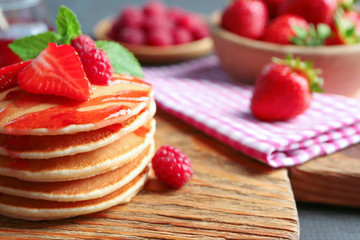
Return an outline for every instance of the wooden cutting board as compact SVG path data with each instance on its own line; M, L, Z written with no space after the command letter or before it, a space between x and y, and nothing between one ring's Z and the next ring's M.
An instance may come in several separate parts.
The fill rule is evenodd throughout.
M299 166L290 168L290 174L294 193L297 201L322 203L353 207L360 207L360 144L357 144L340 151L324 157L319 157Z
M0 238L9 239L19 238L56 239L84 239L89 238L106 239L110 238L125 239L242 239L299 239L299 223L295 204L286 169L273 170L255 161L203 134L199 131L160 111L157 115L157 126L156 141L157 147L166 144L170 144L179 147L192 159L194 170L194 176L188 184L179 190L172 190L159 183L155 178L151 178L143 191L128 204L114 207L102 212L64 220L53 221L31 222L16 220L0 216Z

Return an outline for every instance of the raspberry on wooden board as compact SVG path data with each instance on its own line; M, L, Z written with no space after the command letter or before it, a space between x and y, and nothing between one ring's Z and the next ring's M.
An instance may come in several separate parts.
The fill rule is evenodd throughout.
M181 150L175 147L168 145L166 145L159 148L159 149L154 156L152 160L152 166L154 170L155 174L160 181L174 188L179 188L183 186L192 177L193 173L192 165L190 160L185 154L181 152Z

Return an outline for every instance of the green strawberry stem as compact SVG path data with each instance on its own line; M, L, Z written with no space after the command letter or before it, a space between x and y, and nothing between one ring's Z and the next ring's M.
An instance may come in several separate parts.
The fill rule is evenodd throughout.
M297 26L292 26L292 29L295 34L295 36L290 39L291 42L296 45L305 46L319 46L324 45L326 39L331 36L332 32L330 28L327 24L323 24L319 23L316 27L312 24L310 24L309 29L305 29L301 27Z
M358 32L356 31L356 27L355 23L345 17L345 13L344 9L340 8L339 8L335 14L334 18L335 26L342 40L347 44L355 44L360 42L360 36Z
M307 78L309 82L311 92L322 92L323 78L319 77L319 75L322 71L319 69L315 69L313 66L313 62L309 60L305 61L301 61L300 57L294 58L290 55L287 55L285 59L274 58L271 60L275 63L288 66L295 71L298 71L304 73Z
M354 8L354 6L357 1L358 0L344 0L340 2L339 5L342 8L346 10L350 10Z

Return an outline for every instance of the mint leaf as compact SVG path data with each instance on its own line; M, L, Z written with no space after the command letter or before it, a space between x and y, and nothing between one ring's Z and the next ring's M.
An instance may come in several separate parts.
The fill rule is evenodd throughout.
M81 35L81 26L74 12L65 6L61 5L63 6L60 6L56 20L57 30L61 37L62 37L61 42L63 44L69 44L71 40L75 38L80 35Z
M40 53L43 50L47 47L49 42L57 42L60 37L59 35L54 32L49 31L47 32L22 38L16 40L10 44L9 45L10 49L16 54L24 61L36 58Z
M109 58L114 69L115 74L116 73L123 74L128 74L134 76L143 78L144 77L143 72L141 66L138 61L131 52L130 52L125 48L118 43L114 42L106 41L96 41L96 43L97 47L104 50Z
M19 56L23 60L27 60L36 58L42 50L46 48L50 42L54 42L60 45L63 44L70 44L70 41L76 37L81 34L81 26L76 16L73 11L68 8L64 6L60 6L56 20L57 29L59 34L50 31L36 35L26 37L18 39L13 42L9 46L13 52Z

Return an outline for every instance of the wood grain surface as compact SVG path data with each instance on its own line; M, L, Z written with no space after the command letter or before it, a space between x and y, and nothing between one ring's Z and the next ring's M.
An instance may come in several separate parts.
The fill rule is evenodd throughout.
M286 169L273 170L251 159L205 135L174 118L160 112L157 116L157 126L156 141L157 147L166 144L170 144L179 147L192 159L194 170L194 176L188 184L179 190L172 190L158 182L155 178L151 178L143 191L128 204L114 207L102 212L69 219L54 221L30 222L16 220L0 216L0 239L29 239L33 238L42 239L190 239L299 239L299 226L297 212Z
M357 144L340 151L327 156L314 159L302 165L290 169L291 182L293 187L294 194L297 201L322 203L353 207L360 207L360 160L360 144Z

